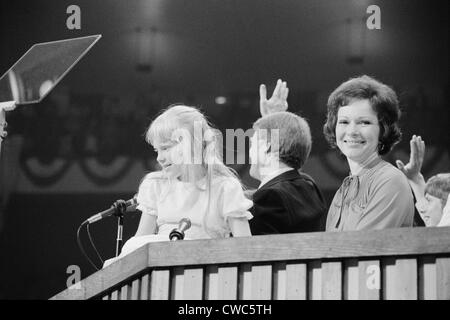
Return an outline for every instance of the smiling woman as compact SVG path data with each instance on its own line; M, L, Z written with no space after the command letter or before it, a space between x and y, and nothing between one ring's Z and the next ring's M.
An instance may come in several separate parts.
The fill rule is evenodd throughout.
M376 112L372 108L368 100L357 100L338 109L338 118L336 126L336 142L338 147L347 158L349 160L350 168L354 167L377 152L380 129Z
M400 139L401 133L398 124L401 114L395 92L389 87L368 76L362 76L343 83L331 94L328 100L328 109L327 120L324 126L324 135L332 147L337 147L347 159L350 169L350 175L346 178L334 197L328 213L326 231L337 231L405 227L413 225L414 209L412 192L404 175L394 166L381 159L381 156L387 154Z

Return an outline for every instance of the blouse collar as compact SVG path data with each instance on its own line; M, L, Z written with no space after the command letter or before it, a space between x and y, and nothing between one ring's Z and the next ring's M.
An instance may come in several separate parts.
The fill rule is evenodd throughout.
M361 166L360 170L357 173L353 174L350 172L349 176L351 177L354 176L358 176L359 177L363 175L382 161L382 160L378 153L375 152L365 160Z

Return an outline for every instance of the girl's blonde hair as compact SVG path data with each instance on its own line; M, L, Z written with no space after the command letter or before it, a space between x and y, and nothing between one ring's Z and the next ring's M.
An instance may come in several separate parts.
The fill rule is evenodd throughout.
M214 178L221 177L227 177L236 179L240 182L238 175L234 170L226 166L222 160L222 136L219 130L213 128L205 116L195 107L183 105L171 105L160 113L150 125L147 130L145 136L146 141L153 146L156 141L163 142L179 142L178 139L180 132L183 138L189 137L188 145L190 148L186 151L190 160L185 167L184 176L189 182L194 177L199 177L199 170L203 170L206 174L206 192L208 192L208 198L207 211L204 215L203 220L203 224L206 232L213 238L217 237L213 229L209 227L209 217L212 213L211 206L211 188ZM192 181L199 189L204 190L197 181Z

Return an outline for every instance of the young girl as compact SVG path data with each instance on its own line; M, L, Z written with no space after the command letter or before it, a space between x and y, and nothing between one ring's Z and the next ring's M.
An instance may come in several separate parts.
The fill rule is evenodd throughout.
M218 238L246 236L251 236L248 220L253 217L248 210L252 207L252 202L246 198L239 180L232 170L224 165L218 152L217 136L201 112L195 108L183 105L176 105L170 107L157 117L150 125L146 133L146 141L154 147L158 155L157 160L162 170L147 174L142 181L137 196L138 208L142 213L141 218L136 235L124 245L121 256L148 242L155 241L169 241L169 234L173 229L178 227L180 220L184 218L190 218L191 226L185 233L185 239L205 239Z

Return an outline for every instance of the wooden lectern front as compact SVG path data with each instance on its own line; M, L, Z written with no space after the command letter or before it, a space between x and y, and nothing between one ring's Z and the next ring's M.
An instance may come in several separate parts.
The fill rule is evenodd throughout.
M323 232L260 236L214 240L198 240L149 243L102 270L95 273L73 286L55 295L52 299L102 299L107 300L200 299L241 300L254 299L258 300L311 299L372 299L376 300L407 299L441 299L450 300L450 227L389 229L377 231Z

